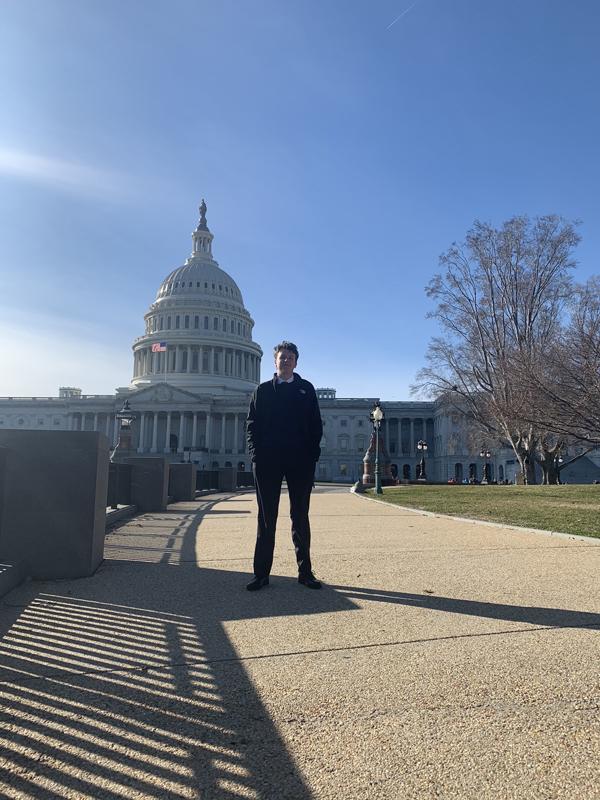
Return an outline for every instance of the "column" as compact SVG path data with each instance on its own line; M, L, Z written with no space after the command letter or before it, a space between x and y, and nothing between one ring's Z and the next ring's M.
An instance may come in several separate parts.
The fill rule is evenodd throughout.
M113 448L116 447L118 441L118 437L120 421L115 418L117 417L114 418L113 427L113 436L112 440L113 444Z
M239 416L236 412L234 415L234 440L233 453L235 454L239 453Z
M206 414L205 441L205 445L210 453L211 443L210 439L211 435L211 415L208 411Z
M182 348L177 345L175 349L175 372L179 373L181 370L182 352Z
M178 453L183 453L184 444L183 443L184 434L185 412L181 411L179 412L180 420L179 426L178 449Z
M140 419L139 438L137 452L142 454L144 451L144 442L145 424L145 420L146 412L142 412Z
M414 438L414 420L412 417L410 420L410 455L416 455L416 450Z
M196 449L197 429L197 412L194 412L193 415L192 436L191 449L194 450Z
M167 414L166 425L165 441L164 452L169 454L170 450L170 446L171 424L171 416L172 412L168 410Z
M109 436L110 428L110 420L111 418L109 413L107 413L106 416L105 433L108 439Z
M153 417L153 427L152 438L151 453L157 453L157 444L158 422L158 412L154 412Z
M192 349L191 345L188 345L187 350L187 367L186 372L191 374L192 370Z
M98 430L98 413L94 413L93 424L93 430L96 431Z
M198 373L202 375L203 369L203 360L204 350L203 346L199 346L198 349Z
M226 416L224 412L221 416L221 443L220 452L223 453L225 452L225 442L226 420Z
M384 433L384 437L385 447L388 454L388 456L390 451L389 448L389 434L390 422L389 417L385 419Z
M213 374L214 372L214 347L209 347L208 350L208 374Z

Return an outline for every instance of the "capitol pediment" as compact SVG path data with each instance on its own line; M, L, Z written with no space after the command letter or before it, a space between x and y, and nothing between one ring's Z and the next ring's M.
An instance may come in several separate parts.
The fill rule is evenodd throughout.
M161 383L157 385L145 387L141 389L133 391L129 394L130 401L133 405L141 403L161 405L166 404L170 405L192 403L196 405L204 399L201 396L192 392L171 385L167 383Z

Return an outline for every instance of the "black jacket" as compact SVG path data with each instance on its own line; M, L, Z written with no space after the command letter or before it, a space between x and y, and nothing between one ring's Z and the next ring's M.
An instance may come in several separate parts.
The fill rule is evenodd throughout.
M320 442L322 435L322 423L318 401L313 385L294 372L294 381L283 389L287 397L285 411L292 424L282 430L277 428L281 424L277 393L279 388L276 377L259 385L252 395L246 424L248 451L253 462L260 460L263 455L268 458L275 450L279 449L294 457L316 463L320 456Z

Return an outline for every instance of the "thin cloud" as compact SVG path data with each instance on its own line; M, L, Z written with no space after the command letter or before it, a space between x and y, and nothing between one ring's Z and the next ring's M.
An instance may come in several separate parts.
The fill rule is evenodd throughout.
M113 170L93 167L84 163L52 157L15 148L0 146L0 174L27 181L52 187L58 190L76 194L112 200L125 201L133 199L134 193L131 188L133 181L127 176Z
M387 26L385 30L388 30L401 19L413 9L421 0L417 0L406 9Z

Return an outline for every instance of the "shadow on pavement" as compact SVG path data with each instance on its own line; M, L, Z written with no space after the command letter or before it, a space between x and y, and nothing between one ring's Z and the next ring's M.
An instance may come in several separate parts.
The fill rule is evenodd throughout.
M345 586L330 586L348 599L375 601L407 605L445 612L544 626L567 628L574 627L600 628L600 614L591 612L540 607L518 606L436 596L425 594L415 594L374 589L370 588Z
M257 596L244 591L248 573L200 568L190 562L205 513L211 513L218 500L205 503L200 512L146 515L145 526L172 520L149 550L139 547L131 559L107 560L93 578L66 582L29 583L4 598L0 647L0 796L16 798L240 798L309 800L312 795L229 639L222 623L227 620L327 612L356 608L352 600L334 592L309 592L292 578L277 577L275 586ZM133 521L114 531L109 540L122 539L119 551L139 529ZM162 557L177 550L179 565Z

